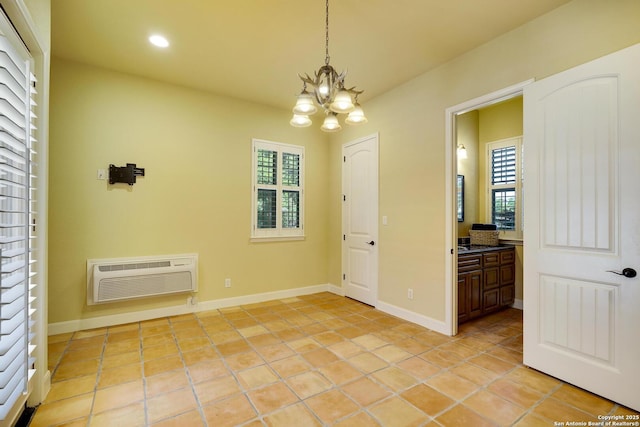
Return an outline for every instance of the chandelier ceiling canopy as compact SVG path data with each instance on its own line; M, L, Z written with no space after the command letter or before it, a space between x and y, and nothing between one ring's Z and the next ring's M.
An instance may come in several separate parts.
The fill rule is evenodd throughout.
M293 117L290 122L291 126L300 127L310 126L312 122L309 116L315 114L318 110L316 104L325 112L325 120L320 129L327 132L335 132L341 129L337 114L349 114L345 120L346 124L358 124L368 122L357 98L363 91L355 90L355 87L345 88L345 81L346 71L339 74L330 64L329 47L329 0L326 0L325 41L325 64L316 71L312 79L308 74L299 76L303 83L303 88L293 109Z

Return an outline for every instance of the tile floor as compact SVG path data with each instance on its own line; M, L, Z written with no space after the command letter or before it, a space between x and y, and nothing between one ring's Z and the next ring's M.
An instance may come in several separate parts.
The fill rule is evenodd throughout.
M597 421L597 415L634 413L628 409L522 366L522 311L510 309L462 326L458 336L450 338L394 317L347 298L323 293L48 337L49 363L53 375L51 392L37 411L30 426L267 426L296 427L319 426L554 426L554 422Z

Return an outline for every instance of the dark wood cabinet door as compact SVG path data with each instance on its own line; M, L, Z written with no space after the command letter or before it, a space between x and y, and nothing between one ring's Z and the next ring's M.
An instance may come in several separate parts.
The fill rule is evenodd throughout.
M507 285L500 288L500 305L505 306L513 304L515 300L515 284L510 284L512 285Z
M483 275L481 270L468 273L467 280L468 284L469 300L469 317L474 318L480 316L482 313L482 283Z
M468 300L469 298L467 290L467 281L468 273L458 274L458 324L469 320L469 307Z

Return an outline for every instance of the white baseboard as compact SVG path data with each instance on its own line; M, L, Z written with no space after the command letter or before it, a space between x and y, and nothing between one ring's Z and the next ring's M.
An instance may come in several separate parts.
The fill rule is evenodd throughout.
M341 296L345 296L345 293L342 287L332 284L328 284L328 291L334 294Z
M450 335L450 332L446 326L445 322L433 319L427 316L422 315L400 307L380 301L377 301L376 308L384 312L427 328L445 335Z
M512 306L511 307L516 309L523 310L523 300L521 299L515 299L515 300Z
M272 300L289 298L323 292L333 292L342 288L327 284L299 288L235 297L199 302L193 306L188 307L184 305L166 307L105 316L54 323L48 325L48 335L55 335L65 333L111 326L165 317L236 306L263 302Z

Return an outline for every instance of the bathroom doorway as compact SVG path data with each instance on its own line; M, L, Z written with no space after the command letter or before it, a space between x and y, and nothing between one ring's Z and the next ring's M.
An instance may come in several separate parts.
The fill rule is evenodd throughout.
M446 171L447 195L447 243L452 256L447 258L450 263L447 267L447 280L446 299L447 303L446 322L452 336L458 333L458 256L459 238L466 238L473 223L490 223L495 222L492 216L493 194L487 191L487 163L487 143L503 140L513 136L522 136L522 88L532 81L527 81L450 108L446 110L447 128L446 142L448 158ZM514 307L522 309L522 243L507 233L501 232L501 241L516 244L516 291ZM463 245L469 240L460 240Z

